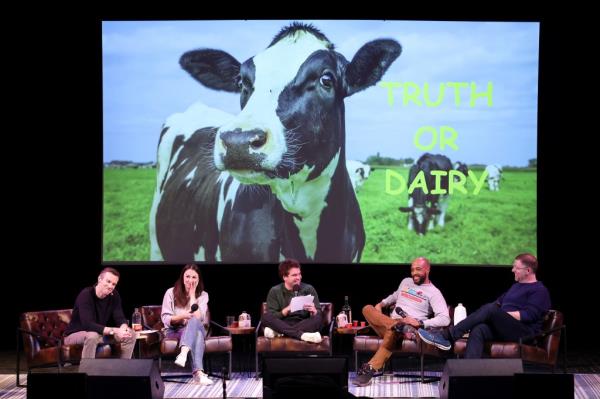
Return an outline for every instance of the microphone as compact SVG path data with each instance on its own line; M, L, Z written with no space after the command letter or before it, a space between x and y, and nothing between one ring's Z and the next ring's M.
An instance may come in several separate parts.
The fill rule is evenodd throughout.
M398 305L395 309L395 312L399 315L404 318L408 316L406 312L399 306Z
M300 290L300 285L298 284L294 285L293 288L294 296L298 296L299 288Z
M192 304L190 313L193 313L198 310L199 307L198 304L194 303L195 304Z

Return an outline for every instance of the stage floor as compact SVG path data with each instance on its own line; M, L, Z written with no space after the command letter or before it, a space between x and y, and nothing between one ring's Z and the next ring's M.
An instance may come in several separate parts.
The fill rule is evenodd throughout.
M423 384L413 379L395 376L390 374L374 378L369 386L363 387L355 387L350 383L355 373L351 373L349 377L349 391L356 396L364 396L372 398L439 398L438 382L427 383ZM164 398L174 399L195 398L223 398L222 380L216 380L212 386L198 386L190 383L189 379L180 377L179 382L165 381L165 393ZM249 377L247 373L234 373L233 378L226 382L227 398L262 398L262 380ZM600 374L575 374L575 399L591 399L600 397ZM0 374L0 398L11 399L26 399L26 388L17 388L15 382L15 374ZM176 374L163 374L163 380L168 380ZM426 374L432 376L441 376L440 372ZM26 380L26 376L22 376L22 382Z

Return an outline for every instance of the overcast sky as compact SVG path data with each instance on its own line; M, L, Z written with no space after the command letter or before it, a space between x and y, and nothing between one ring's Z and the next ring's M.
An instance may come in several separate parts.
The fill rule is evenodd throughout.
M402 90L395 89L395 104L389 107L386 88L375 86L346 98L346 123L347 159L365 160L368 156L376 154L397 158L417 157L424 152L413 144L415 134L421 126L450 126L458 132L458 150L433 148L430 152L446 154L451 160L473 163L526 166L529 159L537 157L537 115L539 32L539 23L506 22L327 21L310 21L336 45L336 50L350 60L362 45L377 38L393 38L402 44L403 51L384 76L383 81L412 82L422 89L425 83L429 84L433 99L437 98L440 82L474 82L480 92L485 91L489 81L493 83L493 106L489 107L484 99L477 100L474 107L469 106L469 89L461 89L461 104L456 106L453 89L446 88L446 96L440 107L402 105ZM179 67L178 60L184 52L198 48L223 49L242 62L265 49L278 31L292 21L168 21L120 22L103 22L103 79L104 161L129 160L144 162L156 160L156 148L162 124L169 115L183 111L197 101L233 114L239 113L239 95L206 89ZM425 134L422 142L426 144L432 135Z

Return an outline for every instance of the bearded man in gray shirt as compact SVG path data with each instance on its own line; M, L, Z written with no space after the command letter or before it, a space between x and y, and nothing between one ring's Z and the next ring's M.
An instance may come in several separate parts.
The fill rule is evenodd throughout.
M430 282L429 277L431 266L428 260L422 256L414 260L411 265L411 278L406 278L402 280L397 290L374 306L370 305L365 306L362 312L369 324L379 336L383 338L382 344L372 358L357 371L357 376L353 382L357 386L365 386L369 384L374 374L382 370L385 363L392 353L392 349L398 340L403 339L404 335L411 334L415 335L418 328L433 328L446 327L451 323L446 302L439 289ZM382 308L394 305L390 317L382 313Z

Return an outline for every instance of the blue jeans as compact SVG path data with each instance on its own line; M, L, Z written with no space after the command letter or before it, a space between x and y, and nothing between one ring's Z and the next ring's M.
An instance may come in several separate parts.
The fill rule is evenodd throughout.
M203 370L203 356L205 348L205 343L206 331L203 324L199 319L192 317L184 327L177 330L169 329L166 334L168 338L179 338L179 346L189 346L192 359L193 371Z

